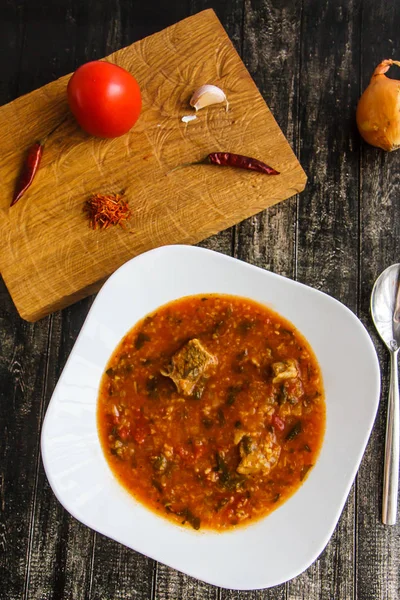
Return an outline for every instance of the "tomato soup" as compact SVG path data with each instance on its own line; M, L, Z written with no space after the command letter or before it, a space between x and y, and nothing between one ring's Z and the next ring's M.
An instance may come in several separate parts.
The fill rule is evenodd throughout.
M325 429L325 404L321 371L310 345L293 325L268 308L249 299L233 296L211 294L185 297L162 306L135 325L121 341L111 357L101 381L98 403L98 426L102 447L110 468L120 482L139 501L155 512L181 525L222 531L263 518L298 490L317 460Z

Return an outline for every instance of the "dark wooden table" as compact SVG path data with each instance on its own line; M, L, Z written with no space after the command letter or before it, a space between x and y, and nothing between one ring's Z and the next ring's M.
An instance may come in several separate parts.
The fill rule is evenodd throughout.
M384 58L400 58L397 42L400 26L400 4L395 0L230 0L193 0L137 2L126 0L0 0L0 105L75 69L81 63L98 58L204 8L214 7L310 178L305 192L201 244L305 283L334 296L358 314L376 342L383 374L382 402L365 456L334 535L317 561L302 575L282 586L259 592L235 592L217 589L172 570L91 531L72 518L57 502L44 476L39 447L41 425L47 404L90 306L90 298L32 325L19 318L2 280L0 284L0 594L2 600L92 599L101 600L153 599L158 600L200 599L341 600L395 600L400 597L400 526L384 527L380 519L383 453L388 383L388 357L373 328L368 310L372 283L382 269L400 259L400 152L388 154L362 144L355 128L355 106L375 66Z

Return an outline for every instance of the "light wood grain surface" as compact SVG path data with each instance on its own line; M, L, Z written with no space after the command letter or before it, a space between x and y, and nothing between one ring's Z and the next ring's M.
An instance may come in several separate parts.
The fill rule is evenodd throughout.
M1 218L0 239L1 273L21 316L28 320L35 320L95 291L108 275L128 259L154 247L174 243L196 243L304 189L306 177L299 163L214 12L208 9L110 55L107 60L125 68L137 78L142 91L143 107L139 121L127 135L112 140L90 137L80 130L71 115L45 143L43 159L34 182L19 202L7 209L25 153L20 151L42 138L69 114L65 97L69 75L0 108L3 159L0 168L0 194ZM131 227L128 231L118 227L102 232L91 230L83 211L84 202L95 192L114 193L122 191L132 210ZM177 165L200 160L213 151L228 151L256 157L274 166L281 175L270 176L233 169L201 165L172 171ZM188 103L192 92L205 83L213 83L223 88L229 99L229 111L222 104L198 111L196 120L185 124L181 117L195 112Z
M400 151L388 154L362 144L355 127L355 107L361 92L368 83L373 69L384 57L398 59L399 3L394 0L379 3L372 0L231 0L199 0L139 3L132 0L71 0L31 2L0 0L0 103L6 103L74 70L80 63L106 55L205 8L213 7L309 177L304 193L282 202L201 243L206 246L317 287L345 303L359 316L376 343L383 375L382 398L376 422L355 482L333 536L316 562L292 581L268 590L241 592L214 588L153 561L85 528L62 509L47 484L38 448L44 411L93 299L87 298L34 324L20 320L4 282L0 280L0 599L13 600L398 600L400 585L400 525L385 528L380 521L382 473L389 359L373 328L369 312L369 297L375 277L388 265L399 261L400 221L399 186Z

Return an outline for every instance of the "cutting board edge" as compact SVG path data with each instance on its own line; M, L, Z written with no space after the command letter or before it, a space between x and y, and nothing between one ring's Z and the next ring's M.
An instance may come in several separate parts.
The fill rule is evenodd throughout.
M46 305L42 306L36 311L25 311L21 309L10 294L13 301L13 304L20 317L25 321L30 323L34 323L60 310L62 310L89 296L98 292L110 276L112 273L87 286L81 289L76 292L62 298L56 302L51 302ZM3 278L9 293L10 293L8 289L6 279Z

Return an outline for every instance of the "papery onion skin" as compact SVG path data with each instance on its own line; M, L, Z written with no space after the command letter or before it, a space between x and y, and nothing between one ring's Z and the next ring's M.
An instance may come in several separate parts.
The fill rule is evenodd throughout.
M373 146L381 148L387 151L392 151L400 148L400 81L393 79L389 79L385 74L392 65L396 65L400 67L400 62L388 59L381 62L376 68L372 76L371 81L359 100L356 113L356 119L359 132L365 141Z

